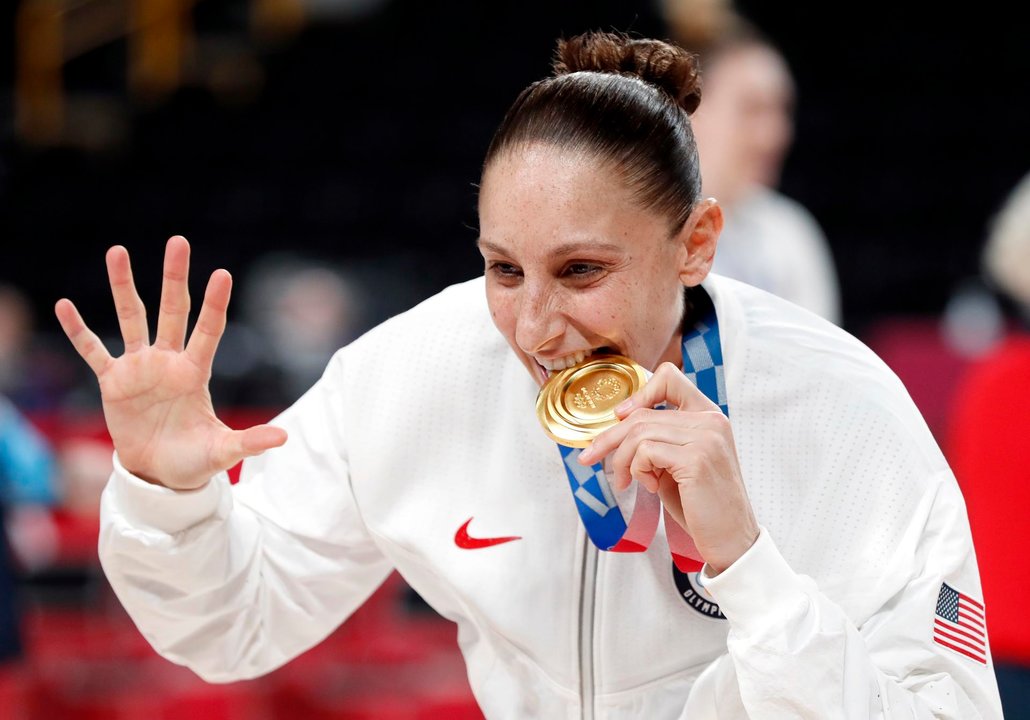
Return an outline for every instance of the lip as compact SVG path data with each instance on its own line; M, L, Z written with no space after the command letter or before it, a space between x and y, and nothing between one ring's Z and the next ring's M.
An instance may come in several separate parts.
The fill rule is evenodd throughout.
M529 358L535 368L538 381L541 387L547 382L549 376L547 370L538 362L534 358Z

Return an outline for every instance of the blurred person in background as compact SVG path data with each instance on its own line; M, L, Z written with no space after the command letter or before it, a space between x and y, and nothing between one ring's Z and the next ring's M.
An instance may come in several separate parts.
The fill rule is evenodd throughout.
M29 505L50 505L58 501L54 480L54 460L47 442L8 399L0 394L0 662L18 657L21 652L17 603L17 582L6 524L9 512L15 507Z
M43 338L36 333L34 314L26 295L17 287L0 281L0 393L24 412L52 410L61 405L78 386L83 378L81 370L70 363L71 358L61 349L56 350Z
M704 193L717 198L724 210L726 220L712 271L752 284L793 302L839 325L841 318L839 282L828 242L816 219L801 204L777 191L784 161L794 136L795 83L785 59L772 43L735 11L730 0L664 0L665 15L673 37L680 45L700 54L704 76L704 101L692 119L701 163Z
M966 499L971 526L979 560L999 686L1006 718L1010 720L1030 718L1030 623L1026 622L1030 595L1030 536L1027 532L1026 514L1030 504L1030 174L1015 188L992 223L984 253L983 269L988 283L1016 304L1016 319L1007 337L983 358L971 366L957 388L948 440L948 455Z
M250 270L243 291L243 315L246 322L260 337L264 356L276 369L280 377L280 405L288 404L318 380L334 351L356 338L363 326L364 294L341 270L313 259L281 254L273 254L258 261Z
M454 285L340 349L316 384L273 423L233 432L217 419L208 390L211 366L225 325L232 280L225 270L214 271L189 338L189 244L180 236L169 239L154 343L125 247L110 248L106 263L126 352L113 358L66 298L54 308L67 336L98 378L116 463L102 501L101 560L111 584L146 637L164 656L217 683L268 673L324 639L395 569L439 612L455 622L475 696L489 717L715 718L850 717L998 718L1000 713L985 631L972 651L948 644L932 630L954 603L978 603L979 579L961 498L945 461L900 383L862 344L833 324L766 292L710 272L723 218L717 200L704 197L690 119L702 98L695 56L663 42L591 32L560 42L553 75L526 88L512 105L484 157L478 204L484 276ZM569 447L540 428L538 393L561 388L564 373L599 370L567 402L606 420L588 446ZM609 534L596 524L625 519L614 497L628 491L648 514L642 536L635 515ZM239 483L231 486L224 471L246 457ZM605 364L633 372L641 389L628 382Z
M276 252L259 258L249 268L239 293L241 312L236 319L228 323L221 344L223 348L212 369L211 390L216 401L229 405L280 409L288 405L316 381L335 350L351 341L366 329L366 290L350 274L328 263L286 252Z
M55 462L48 443L23 414L11 397L18 398L18 404L37 402L43 406L48 402L39 395L40 387L34 382L32 356L32 314L28 303L23 294L13 286L0 284L0 661L19 657L21 650L17 605L17 575L14 568L11 541L16 541L8 524L17 508L53 505L57 500L55 477Z
M27 360L27 348L31 339L32 317L28 301L18 289L10 285L0 283L0 391L10 396L12 389L20 389L24 383Z

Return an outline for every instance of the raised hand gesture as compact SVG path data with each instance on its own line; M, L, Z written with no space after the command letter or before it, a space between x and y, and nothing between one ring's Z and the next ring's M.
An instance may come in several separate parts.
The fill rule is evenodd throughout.
M225 327L232 282L229 272L219 269L211 275L194 331L185 344L190 303L187 285L190 247L184 237L174 236L167 243L156 339L151 345L146 311L134 284L128 253L123 246L111 247L106 256L109 279L126 351L118 358L112 357L96 335L87 326L71 301L61 298L54 309L66 336L98 377L106 423L122 466L144 480L179 490L199 489L217 472L228 469L243 459L286 442L285 430L264 424L240 431L231 430L215 416L208 387L213 359Z

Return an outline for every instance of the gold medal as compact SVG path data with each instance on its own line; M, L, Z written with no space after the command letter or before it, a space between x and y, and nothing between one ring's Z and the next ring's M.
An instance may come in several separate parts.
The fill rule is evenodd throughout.
M560 444L568 447L585 448L599 433L619 422L613 409L641 388L647 381L646 370L630 359L620 355L600 355L591 357L576 366L558 372L551 376L540 390L536 404L538 417L547 435Z

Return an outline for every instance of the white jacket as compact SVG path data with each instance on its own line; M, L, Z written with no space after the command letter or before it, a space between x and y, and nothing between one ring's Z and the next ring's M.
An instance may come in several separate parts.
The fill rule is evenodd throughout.
M833 256L827 239L817 221L806 208L790 198L770 188L755 185L741 198L725 208L725 225L720 235L713 266L715 272L758 287L801 306L837 324L841 322L840 287Z
M121 601L158 652L215 683L267 674L323 639L369 596L394 567L442 615L456 622L475 697L489 718L962 718L1002 717L989 654L983 664L933 642L934 613L943 582L978 601L982 596L963 500L941 453L898 379L859 341L806 311L736 281L713 276L706 281L720 320L731 421L743 473L763 533L746 555L700 590L696 575L675 577L662 534L645 554L598 553L585 539L556 447L540 429L533 409L537 386L490 321L482 278L455 286L382 325L337 353L320 381L276 421L290 432L286 445L246 462L239 486L220 476L198 491L177 492L144 483L117 465L102 501L102 564ZM470 517L473 537L518 536L518 540L479 549L460 549L454 534Z

